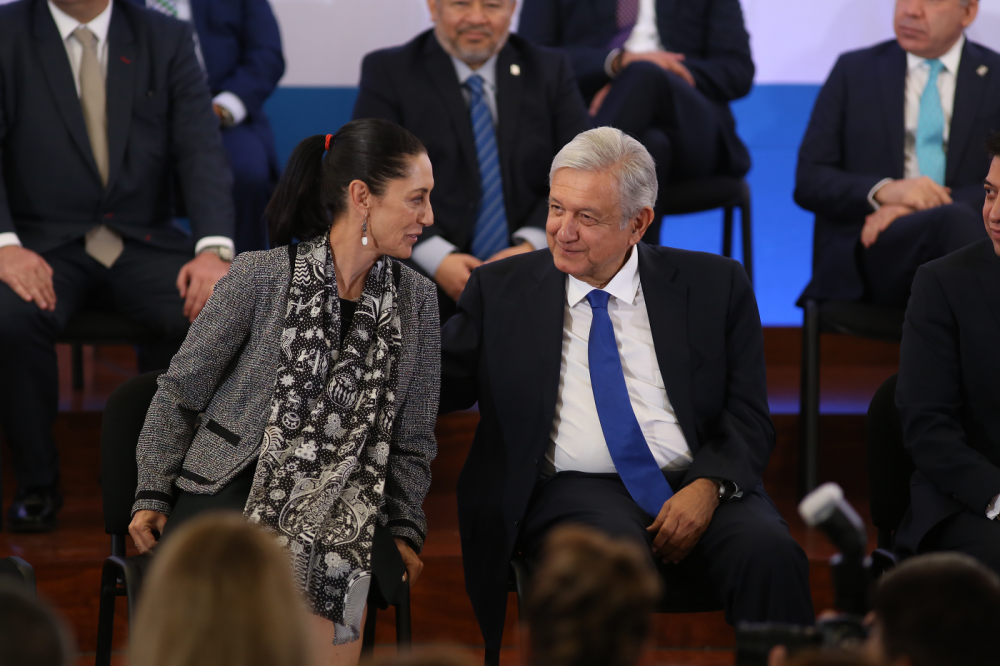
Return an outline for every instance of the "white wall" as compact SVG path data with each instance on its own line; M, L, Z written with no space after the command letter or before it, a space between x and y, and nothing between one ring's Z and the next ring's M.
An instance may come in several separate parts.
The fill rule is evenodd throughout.
M288 66L282 85L297 86L348 86L357 84L361 57L371 50L405 42L431 25L425 0L271 0L282 30ZM840 52L869 45L892 37L892 0L742 0L756 64L758 83L821 83ZM969 37L1000 51L1000 7L995 0L981 0L980 16L969 32Z

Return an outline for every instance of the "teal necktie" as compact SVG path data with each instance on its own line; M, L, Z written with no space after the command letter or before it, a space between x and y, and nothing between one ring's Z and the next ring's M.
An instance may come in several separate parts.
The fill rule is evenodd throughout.
M920 100L919 116L916 137L916 154L921 175L929 177L939 184L944 185L945 175L944 129L945 121L937 84L938 76L944 67L939 59L926 60L931 72Z

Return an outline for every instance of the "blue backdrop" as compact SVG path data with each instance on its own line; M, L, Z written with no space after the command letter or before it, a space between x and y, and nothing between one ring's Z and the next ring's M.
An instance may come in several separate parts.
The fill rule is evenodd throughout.
M793 305L810 276L812 232L812 216L796 206L792 199L797 151L819 88L815 85L790 85L766 84L756 86L749 96L733 104L739 132L750 149L754 165L748 176L752 192L756 290L762 321L765 326L801 325L801 312ZM358 91L352 87L280 87L266 105L275 131L279 156L283 164L298 140L310 135L332 133L348 120ZM677 247L720 253L722 241L722 211L666 218L660 242ZM733 246L740 252L739 224Z

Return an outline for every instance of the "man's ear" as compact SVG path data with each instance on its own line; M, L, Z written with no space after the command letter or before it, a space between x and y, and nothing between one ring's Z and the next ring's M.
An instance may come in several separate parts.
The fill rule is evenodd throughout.
M640 241L654 219L654 212L652 208L647 206L642 209L639 213L630 223L630 232L635 242Z

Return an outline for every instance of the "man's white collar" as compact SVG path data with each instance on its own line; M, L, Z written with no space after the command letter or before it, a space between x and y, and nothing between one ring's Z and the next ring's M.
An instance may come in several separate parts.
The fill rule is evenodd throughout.
M640 282L638 268L638 246L633 246L630 251L630 255L623 266L607 285L602 289L620 301L624 301L634 305ZM586 298L587 294L596 288L568 274L567 295L567 300L570 307L574 307Z

